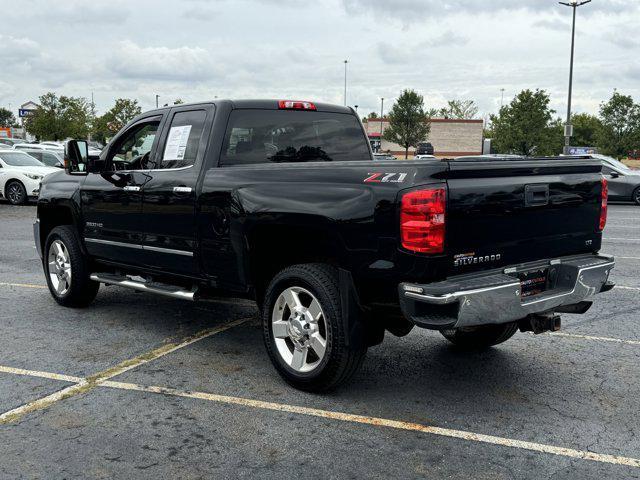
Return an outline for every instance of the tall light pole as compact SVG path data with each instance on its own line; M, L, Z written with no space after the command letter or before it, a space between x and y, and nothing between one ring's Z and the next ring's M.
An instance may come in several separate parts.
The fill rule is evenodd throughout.
M569 2L559 2L560 4L573 8L572 31L570 63L569 86L568 93L567 116L565 127L565 144L564 153L568 154L572 136L573 134L573 127L571 123L572 86L573 80L574 46L575 48L575 36L576 14L577 8L591 2L591 0L586 0L580 1L576 0L572 0Z
M501 108L503 107L504 93L505 89L503 88L499 89L501 90Z
M344 104L346 107L347 103L347 66L348 60L344 60Z
M156 104L156 108L158 108L159 104L159 96L157 93L155 96Z
M379 151L381 151L382 142L383 128L383 119L384 103L384 99L382 96L381 100L381 104L380 123L380 144Z

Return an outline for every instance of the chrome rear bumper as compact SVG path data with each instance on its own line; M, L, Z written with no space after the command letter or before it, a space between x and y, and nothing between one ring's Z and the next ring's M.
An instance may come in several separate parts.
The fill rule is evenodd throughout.
M515 266L498 271L452 277L445 281L423 285L410 283L400 283L399 288L400 302L404 315L416 325L431 328L455 328L488 324L505 323L522 319L529 315L546 312L587 301L596 294L613 287L608 281L609 274L616 264L613 257L598 255L566 257L540 262ZM555 280L550 289L539 294L526 297L521 297L519 273L534 270L547 267Z

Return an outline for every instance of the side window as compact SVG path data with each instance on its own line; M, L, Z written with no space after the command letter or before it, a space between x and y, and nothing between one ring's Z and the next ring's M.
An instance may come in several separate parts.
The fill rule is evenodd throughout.
M109 154L107 160L110 164L113 170L144 170L150 168L149 164L151 152L158 131L160 120L155 120L138 124L134 126L122 136Z
M614 170L606 166L603 166L602 171L603 174L606 175L611 175L614 171Z
M155 167L156 169L181 168L194 165L197 157L206 118L206 110L195 110L175 113L171 122L165 145L158 163Z

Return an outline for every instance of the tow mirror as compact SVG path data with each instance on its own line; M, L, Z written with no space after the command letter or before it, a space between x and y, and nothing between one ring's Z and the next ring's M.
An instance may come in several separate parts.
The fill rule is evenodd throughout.
M83 140L69 140L65 146L65 153L64 158L65 172L68 174L87 174L87 169L89 157L88 152L88 143Z

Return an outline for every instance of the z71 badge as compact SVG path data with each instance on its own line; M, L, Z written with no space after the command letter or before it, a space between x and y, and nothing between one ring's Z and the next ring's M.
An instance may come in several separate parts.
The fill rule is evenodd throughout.
M369 177L365 178L363 183L403 183L407 176L407 173L395 173L377 172L375 173L368 173Z

